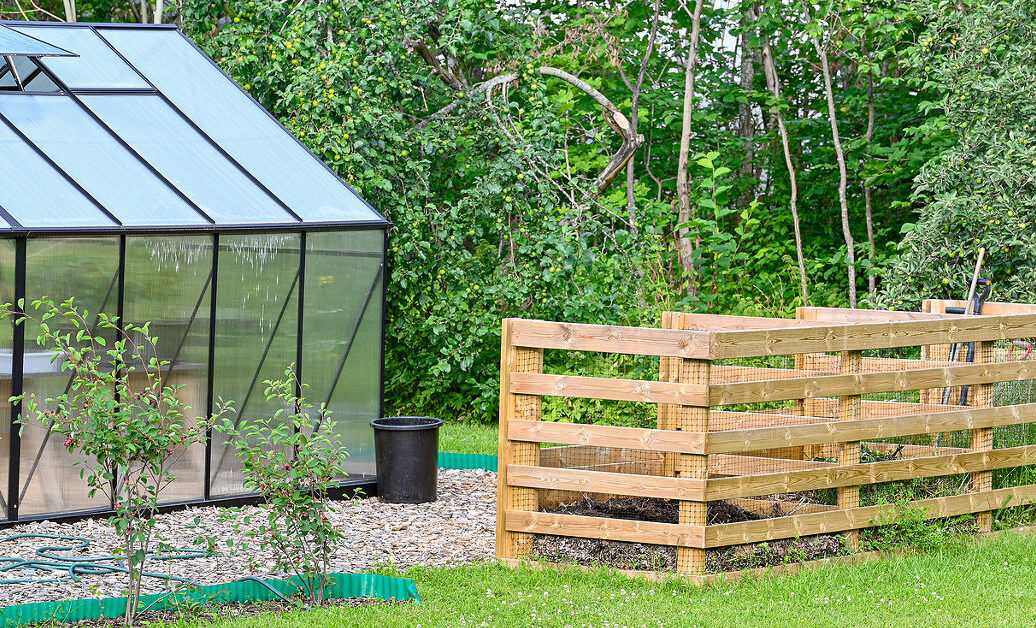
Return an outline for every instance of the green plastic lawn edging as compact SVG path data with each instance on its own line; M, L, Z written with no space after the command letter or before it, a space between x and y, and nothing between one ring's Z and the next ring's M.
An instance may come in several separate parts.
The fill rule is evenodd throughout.
M0 628L13 627L42 622L64 622L123 617L126 606L126 597L30 603L0 608ZM162 610L173 609L186 604L192 606L199 604L270 601L280 598L260 581L249 580L223 584L194 587L182 592L141 595L140 610ZM325 590L327 598L370 598L420 601L415 582L410 579L371 574L339 574L328 574L333 583ZM285 596L290 596L299 590L299 577L292 577L285 580L261 580Z
M496 472L498 467L498 457L494 455L462 453L443 452L439 452L438 457L438 467L445 469L481 469Z

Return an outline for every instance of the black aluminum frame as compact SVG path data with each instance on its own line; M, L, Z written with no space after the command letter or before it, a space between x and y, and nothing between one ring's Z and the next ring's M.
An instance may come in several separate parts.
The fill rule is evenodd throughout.
M7 519L0 518L0 527L21 521L48 520L70 520L114 514L113 508L80 510L63 513L45 513L21 517L18 508L25 488L21 484L21 439L18 421L22 410L21 400L11 404L7 492L0 499L0 506L6 506ZM357 319L347 331L345 348L327 395L332 394L338 383L353 342L380 280L382 289L378 293L382 301L380 328L380 359L378 415L383 414L384 404L385 300L388 269L386 253L387 231L383 234L381 263L375 271L365 295L356 295L364 300ZM217 302L219 280L220 232L212 233L212 268L195 305L195 312L199 309L207 289L209 298L208 360L206 378L206 414L211 415L215 402L215 373ZM213 476L213 438L209 429L205 441L203 498L162 504L160 512L196 506L258 503L262 497L256 494L213 497L211 491ZM306 231L295 229L299 236L299 266L290 292L298 291L298 319L296 329L296 369L301 382L303 365L305 296L304 288L306 255L308 240ZM25 327L13 318L11 395L18 396L24 392ZM24 306L26 294L27 243L30 237L15 237L15 304L19 309ZM107 235L118 240L118 272L114 278L117 316L122 320L125 300L126 252L127 234L90 234L90 236ZM351 495L358 491L365 495L377 495L376 477L364 475L344 480L331 492L336 495ZM371 258L372 254L366 251L334 252L339 255ZM162 235L185 235L181 232L172 231Z
M23 305L25 297L26 245L29 237L66 236L118 236L120 249L118 280L117 312L121 319L125 295L125 248L127 236L211 235L213 247L211 276L209 282L209 338L206 392L206 412L210 415L214 408L214 372L216 345L217 296L221 234L290 232L300 234L296 367L300 380L303 368L304 318L304 293L307 232L383 230L381 264L372 281L357 326L364 316L379 279L381 283L381 354L378 414L384 413L386 304L389 271L387 256L388 231L393 225L358 195L357 196L376 218L359 221L305 221L201 129L145 76L102 36L98 29L176 30L175 25L61 23L0 21L4 25L45 28L52 27L89 29L151 87L120 89L71 89L38 58L31 58L39 70L59 87L57 92L3 92L9 94L67 97L175 194L205 219L206 223L175 225L124 225L4 116L0 115L0 123L9 127L59 174L89 200L111 224L91 226L26 227L0 205L0 216L10 225L10 229L0 229L0 238L13 238L15 242L15 305ZM270 197L286 213L286 222L219 224L147 161L85 105L78 96L95 94L134 95L156 95L223 157ZM64 520L113 514L111 509L95 509L21 517L19 513L21 445L18 422L22 408L20 401L11 406L6 520L0 519L0 527L31 520ZM165 504L159 509L163 511L203 505L232 505L257 502L261 496L251 495L213 498L211 493L212 475L212 434L210 429L205 442L204 498ZM13 328L11 394L17 396L24 392L24 326L16 323ZM314 159L352 193L353 189L205 54L195 43L180 33L188 43L216 68ZM360 490L367 495L377 495L376 479L370 475L346 479L334 492L343 496ZM377 254L359 251L337 253L371 258ZM347 343L346 356L356 330L352 329Z

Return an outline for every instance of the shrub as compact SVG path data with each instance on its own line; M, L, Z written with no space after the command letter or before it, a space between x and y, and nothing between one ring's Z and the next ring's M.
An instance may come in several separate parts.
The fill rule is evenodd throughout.
M169 470L191 445L203 442L211 420L187 418L188 407L177 397L178 387L165 385L163 371L170 363L157 359L156 338L150 335L148 323L138 327L98 312L95 324L88 323L89 312L77 308L72 298L58 305L46 298L31 302L36 316L24 312L24 303L3 305L0 318L12 317L17 325L33 320L39 328L37 343L54 352L54 360L62 359L61 370L70 373L71 381L67 392L57 397L43 399L34 394L11 398L24 403L22 420L36 420L62 438L69 452L83 455L87 460L76 463L92 497L99 492L112 501L115 514L109 519L123 543L118 550L126 555L127 591L126 625L132 625L137 612L145 563L154 552L167 549L161 542L156 549L153 517L162 491L176 478Z
M239 509L228 511L244 535L256 543L261 550L274 552L275 568L299 576L304 594L315 605L323 602L331 556L344 540L344 536L328 517L331 507L328 492L345 475L344 466L347 455L328 409L323 405L315 412L300 394L303 388L290 367L282 380L266 380L265 399L279 402L281 407L272 416L255 419L242 418L232 421L226 416L215 428L228 435L236 456L242 462L245 488L261 494L263 519L253 528L251 518Z

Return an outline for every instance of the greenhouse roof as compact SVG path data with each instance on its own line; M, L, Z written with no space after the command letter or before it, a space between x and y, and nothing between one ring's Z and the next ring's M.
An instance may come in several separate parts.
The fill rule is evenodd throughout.
M132 25L5 22L0 25L0 199L0 232L77 232L215 230L383 226L389 224L176 28L162 25Z

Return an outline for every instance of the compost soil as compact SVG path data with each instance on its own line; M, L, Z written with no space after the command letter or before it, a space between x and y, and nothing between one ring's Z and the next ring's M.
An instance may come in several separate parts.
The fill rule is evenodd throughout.
M570 563L591 566L603 565L620 569L664 571L676 571L676 548L668 546L549 535L534 535L533 551L536 556L549 562ZM817 535L805 537L706 550L706 572L724 572L832 557L843 553L843 545L838 535ZM678 523L679 502L645 498L611 498L601 503L585 497L577 502L559 505L544 512L666 523ZM708 524L713 525L759 520L759 515L728 502L709 503Z
M288 612L300 608L289 602L279 600L250 603L226 603L180 611L173 609L157 611L145 611L138 614L136 624L147 625L151 623L174 624L182 620L186 622L253 617L272 612ZM347 607L358 607L388 604L404 604L409 602L404 602L374 598L344 598L326 600L320 608ZM64 625L82 627L109 627L126 625L123 618L103 618L69 623Z

